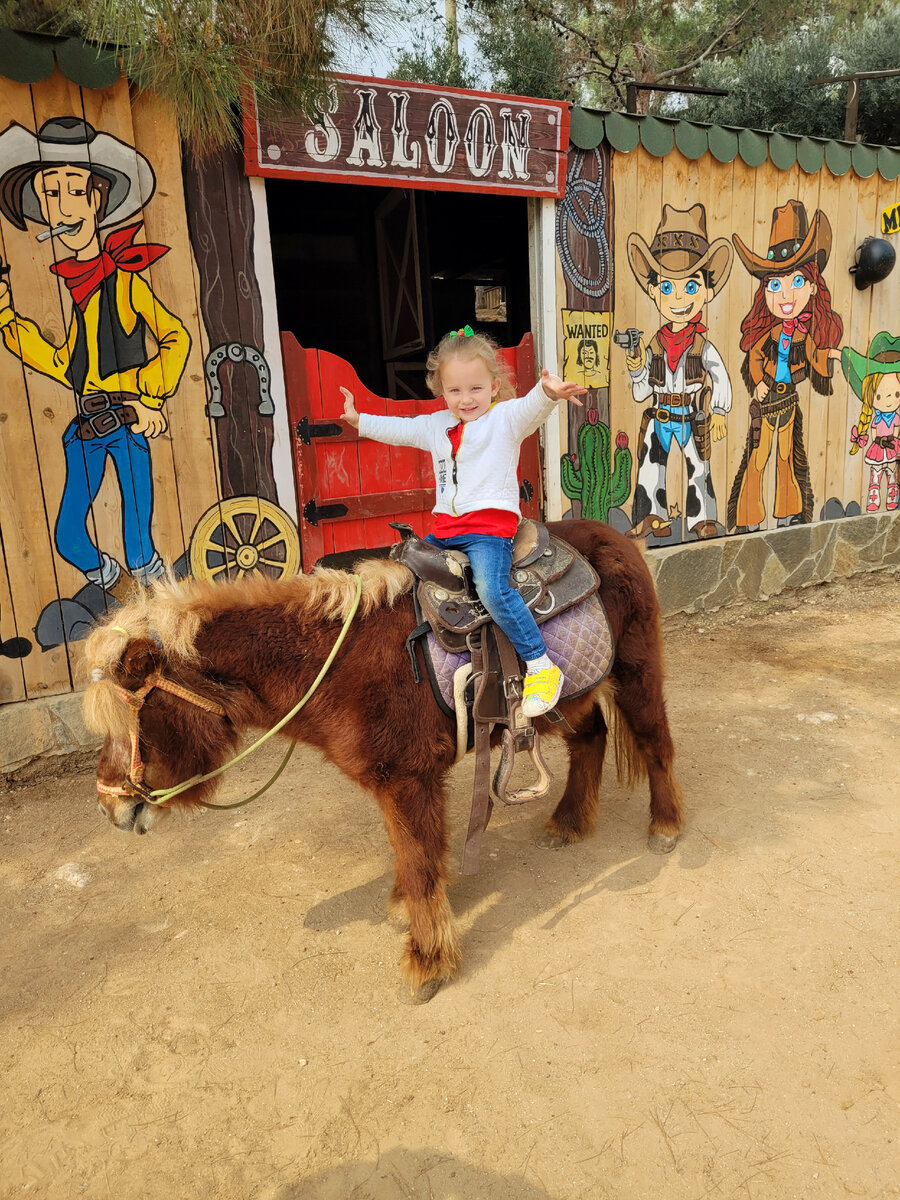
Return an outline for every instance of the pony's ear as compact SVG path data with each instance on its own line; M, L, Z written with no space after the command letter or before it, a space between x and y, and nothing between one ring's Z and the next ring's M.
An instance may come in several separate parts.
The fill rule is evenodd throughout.
M131 689L138 687L145 681L148 675L162 665L163 655L161 648L156 642L148 638L136 638L128 644L121 658L119 669L124 685Z

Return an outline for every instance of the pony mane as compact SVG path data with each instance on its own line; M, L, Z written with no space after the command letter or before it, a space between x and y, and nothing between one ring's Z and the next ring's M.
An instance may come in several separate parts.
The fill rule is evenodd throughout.
M150 638L158 643L166 654L189 662L197 662L196 638L201 628L221 613L261 606L275 606L299 620L311 614L324 621L345 620L352 608L356 593L355 576L337 569L316 567L311 573L278 580L262 575L249 576L239 581L208 582L194 579L179 580L167 575L114 612L88 636L85 643L85 665L95 679L109 675L119 663L128 643L137 638ZM355 568L362 581L359 613L363 616L380 607L392 607L397 598L412 589L414 577L407 567L393 560L371 559L359 562Z

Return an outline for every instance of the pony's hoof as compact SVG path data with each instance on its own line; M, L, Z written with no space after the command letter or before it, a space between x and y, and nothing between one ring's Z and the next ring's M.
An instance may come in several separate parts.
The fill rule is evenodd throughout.
M648 838L648 847L651 852L658 854L666 854L671 853L674 849L678 840L677 835L672 836L656 833L651 833Z
M538 848L554 850L558 850L568 845L569 841L556 832L544 829L537 838L535 843Z
M437 979L431 979L426 981L415 990L411 990L407 984L402 983L398 993L398 998L402 1003L412 1006L421 1005L430 1001L442 986L443 980Z

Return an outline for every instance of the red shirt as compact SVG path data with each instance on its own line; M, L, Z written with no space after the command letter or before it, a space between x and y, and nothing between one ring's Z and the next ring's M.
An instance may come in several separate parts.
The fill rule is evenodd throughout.
M434 536L440 539L469 534L485 534L494 536L511 538L515 535L519 522L519 514L507 510L493 509L485 509L464 514L456 517L443 513L435 513L432 531ZM452 446L452 458L456 459L463 433L463 422L461 421L447 432Z

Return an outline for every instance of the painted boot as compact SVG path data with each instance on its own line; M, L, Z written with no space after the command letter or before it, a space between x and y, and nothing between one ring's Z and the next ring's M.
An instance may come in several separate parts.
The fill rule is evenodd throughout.
M877 512L880 506L880 487L878 483L873 483L869 485L867 505L866 508L867 512ZM890 486L888 491L890 495Z
M894 510L898 509L898 503L900 503L900 484L896 479L888 484L886 498L886 510Z

